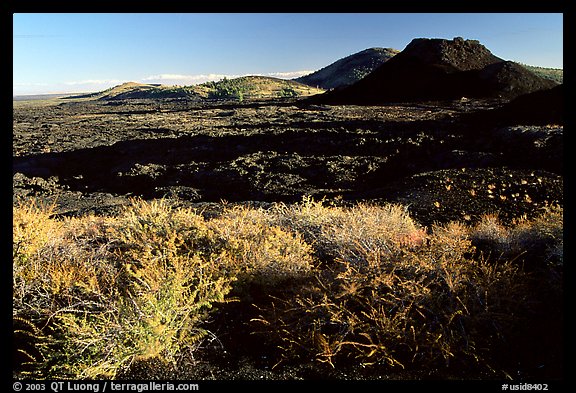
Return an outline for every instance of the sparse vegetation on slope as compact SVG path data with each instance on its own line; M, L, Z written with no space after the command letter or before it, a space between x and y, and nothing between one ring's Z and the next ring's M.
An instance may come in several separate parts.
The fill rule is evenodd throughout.
M98 98L104 100L144 99L189 98L198 98L198 93L195 91L194 86L169 86L153 84L141 84L132 82L128 82L103 92Z
M297 205L275 204L268 210L234 206L209 219L191 209L174 207L162 200L148 202L137 200L114 217L89 216L56 219L49 209L32 204L15 204L13 226L13 313L17 363L14 372L16 378L111 378L130 375L130 370L144 362L154 361L160 373L195 369L182 366L196 361L194 356L207 338L218 338L215 331L208 329L210 319L216 320L225 302L237 302L235 317L216 329L233 338L248 327L260 337L277 368L311 359L338 368L360 363L368 370L429 370L430 376L442 369L464 374L488 373L498 378L514 372L514 368L554 367L549 350L560 351L561 339L553 329L560 328L562 288L562 209L551 209L535 220L521 220L506 228L493 216L474 226L452 223L425 228L414 222L402 205L360 205L340 207L308 199ZM546 326L529 330L522 327L546 318ZM548 336L546 350L533 343ZM259 357L258 348L245 349L250 356Z
M563 69L551 68L541 67L522 64L521 65L537 75L543 78L551 80L562 85L563 81Z
M170 86L154 84L145 84L129 82L113 87L104 91L67 97L69 99L97 99L107 101L138 99L164 99L185 98L191 100L212 99L225 100L264 99L285 98L307 96L324 93L324 90L293 81L261 76L247 76L231 79L225 78L217 82L207 82L199 85L183 86Z
M323 93L323 89L311 87L304 84L292 81L275 78L259 76L247 76L231 79L226 78L217 82L208 82L197 86L197 90L202 97L213 99L232 99L241 101L244 99L262 99L285 98L315 95Z
M312 86L316 86L325 89L331 89L350 85L358 81L363 78L399 52L398 50L389 48L370 48L341 59L313 73L294 79L297 81Z
M127 82L120 85L98 92L70 96L66 99L90 99L111 100L115 100L139 98L156 98L176 96L186 96L189 92L184 88L177 86L167 86L156 84L147 84L132 82Z

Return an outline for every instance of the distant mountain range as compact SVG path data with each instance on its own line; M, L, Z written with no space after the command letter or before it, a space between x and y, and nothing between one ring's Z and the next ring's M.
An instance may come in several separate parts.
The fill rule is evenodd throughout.
M294 79L296 81L312 86L316 86L327 90L344 86L350 85L357 82L397 54L399 50L388 48L369 48L341 59L311 74Z

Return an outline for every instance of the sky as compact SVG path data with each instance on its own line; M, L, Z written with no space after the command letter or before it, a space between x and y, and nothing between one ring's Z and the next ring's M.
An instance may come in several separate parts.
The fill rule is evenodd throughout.
M341 58L371 47L404 49L413 38L461 38L478 40L498 57L535 66L563 68L563 14L559 13L318 13L215 13L160 14L142 13L14 13L13 18L13 95L89 92L102 90L128 81L174 85L189 85L244 75L265 75L283 78L293 78L313 72Z

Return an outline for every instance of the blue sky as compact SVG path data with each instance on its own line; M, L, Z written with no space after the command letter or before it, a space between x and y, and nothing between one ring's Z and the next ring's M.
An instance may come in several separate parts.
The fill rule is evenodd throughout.
M414 38L452 38L457 36L478 40L499 57L532 65L563 68L563 15L558 13L466 13L410 13L406 14L390 13L348 14L344 13L208 14L85 13L81 14L65 13L15 13L13 17L13 95L97 91L128 81L189 85L222 78L253 74L291 78L317 70L343 57L370 47L387 47L401 50Z

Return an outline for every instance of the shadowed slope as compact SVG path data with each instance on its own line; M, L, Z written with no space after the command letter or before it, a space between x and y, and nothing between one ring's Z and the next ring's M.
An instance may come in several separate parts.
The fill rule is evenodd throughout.
M415 39L401 52L356 84L316 97L310 101L333 104L376 104L399 101L451 100L463 97L511 99L520 95L554 87L556 83L538 76L517 63L505 61L495 56L476 40L465 40L460 37L453 40L437 39Z

